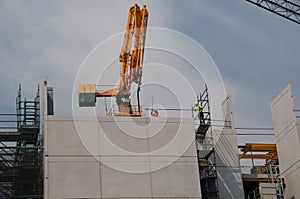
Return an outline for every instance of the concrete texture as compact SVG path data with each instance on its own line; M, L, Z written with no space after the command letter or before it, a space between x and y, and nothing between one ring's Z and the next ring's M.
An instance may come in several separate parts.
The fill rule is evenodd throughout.
M243 187L241 172L239 158L237 138L236 134L232 112L232 105L231 98L229 95L225 100L222 105L223 109L224 121L226 121L224 124L224 128L221 132L220 136L215 145L216 157L216 161L218 177L219 193L221 199L233 198L237 199L240 198L244 198Z
M276 185L273 183L260 183L259 186L259 191L261 199L277 199Z
M299 180L300 178L300 155L299 151L300 145L300 138L299 123L296 119L293 96L292 92L291 85L288 85L271 103L271 107L272 117L275 133L276 142L279 160L280 166L281 176L284 177L286 185L285 194L285 198L300 198Z
M48 190L49 194L48 198L97 198L101 193L99 183L100 185L100 163L94 159L89 157L78 157L74 158L70 157L50 157L48 160L49 170L48 177L49 181L49 185Z
M152 182L152 196L155 198L166 198L170 197L177 198L182 198L186 197L195 198L200 198L200 192L199 175L197 175L198 171L198 164L197 160L193 157L180 157L177 161L165 168L152 173L151 172ZM156 165L156 164L160 164L160 161L163 161L163 158L153 158L151 162L152 167Z
M45 198L142 198L185 198L201 198L199 176L193 123L192 119L168 118L156 118L102 117L94 118L90 117L76 118L69 116L55 116L44 115L45 130L45 162L47 170L45 174Z
M102 164L101 167L101 175L100 173L102 191L101 197L106 198L121 198L126 197L130 198L137 197L141 198L148 197L152 197L151 190L152 192L151 181L151 177L150 173L127 173L118 171L106 166ZM124 164L121 160L118 164Z
M72 122L64 117L48 116L47 125L48 126L47 131L51 133L47 133L47 141L50 143L47 148L48 154L50 156L74 156L78 155L85 156L89 156L90 153L85 146L81 143L81 139L78 134L70 135L70 132L77 132L74 122ZM98 124L93 122L85 121L80 121L78 126L79 130L84 130L86 136L81 136L84 141L89 144L89 149L95 154L99 155L99 144L100 142L98 132Z

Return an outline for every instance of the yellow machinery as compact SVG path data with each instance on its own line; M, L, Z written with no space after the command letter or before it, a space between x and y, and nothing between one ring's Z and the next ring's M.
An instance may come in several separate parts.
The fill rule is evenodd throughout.
M79 92L79 107L90 107L95 106L96 102L96 97L116 97L116 102L118 106L118 112L113 115L127 116L140 117L141 115L141 109L139 97L142 73L142 69L144 54L144 48L145 44L146 34L148 19L148 11L145 4L142 9L136 4L129 8L128 19L122 49L119 58L120 63L121 61L121 74L119 87L104 91L97 91L96 86L91 84L79 85L78 94ZM131 91L130 93L131 85L134 81L138 86L137 93L137 99L138 103L137 107L132 106L130 100ZM132 42L134 46L132 51ZM132 41L134 36L134 42Z
M277 149L276 144L267 144L251 143L247 143L243 146L238 146L241 150L240 159L262 160L265 160L265 165L263 166L257 166L253 165L253 169L255 169L257 173L262 174L266 173L269 169L271 165L276 165L278 164L278 160ZM258 179L260 178L254 179L246 179L245 177L244 181L251 181L249 180L256 181L264 181L265 179ZM268 180L270 181L270 179L266 179Z

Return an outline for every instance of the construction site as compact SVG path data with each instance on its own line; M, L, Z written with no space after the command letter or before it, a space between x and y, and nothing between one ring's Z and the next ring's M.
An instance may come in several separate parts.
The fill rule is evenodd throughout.
M269 103L273 126L272 128L253 127L255 132L246 132L250 129L235 126L232 95L227 95L218 106L221 106L222 119L213 117L212 111L214 104L211 98L211 86L205 82L199 82L204 90L189 98L194 102L190 108L175 107L167 108L144 107L140 96L144 94L141 90L144 59L149 14L147 7L134 4L129 9L123 44L119 55L120 75L115 79L119 84L109 90L97 83L81 82L76 88L75 107L79 114L67 115L56 115L56 99L55 87L51 87L51 81L44 80L36 89L36 93L32 99L23 96L21 83L16 92L16 109L9 112L0 113L0 198L36 198L52 199L69 198L120 199L173 199L190 199L194 198L211 199L295 199L300 198L299 180L300 176L300 107L296 107L291 83L289 84ZM287 23L300 23L300 5L287 1L248 1L289 20ZM178 117L166 117L160 112L173 112L182 111L190 116ZM86 114L95 110L100 101L105 103L105 114ZM237 137L246 135L256 138L257 142L239 142ZM261 136L273 136L276 142L260 142ZM106 98L112 99L113 105L108 107ZM281 10L277 13L278 5Z

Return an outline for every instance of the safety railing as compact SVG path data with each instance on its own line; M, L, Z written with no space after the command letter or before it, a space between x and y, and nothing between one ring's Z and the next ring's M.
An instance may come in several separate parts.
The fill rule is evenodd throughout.
M138 105L131 105L131 109L129 114L127 114L120 112L119 107L117 105L113 105L109 111L108 114L108 116L127 116L142 115L142 106L138 107Z
M261 199L260 190L259 192L259 187L258 187L252 191L248 196L247 199Z

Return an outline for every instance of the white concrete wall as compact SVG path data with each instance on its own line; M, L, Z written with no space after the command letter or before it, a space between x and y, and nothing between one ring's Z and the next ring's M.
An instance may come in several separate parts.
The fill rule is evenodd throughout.
M237 199L240 198L244 198L243 187L239 158L237 138L233 119L231 98L229 95L222 104L223 108L224 120L226 121L224 124L225 128L221 132L219 139L216 140L215 150L216 152L216 162L218 175L219 191L221 199L233 198Z
M288 199L294 196L296 198L300 198L299 180L300 178L300 136L299 125L297 125L296 116L294 109L294 103L291 85L288 85L271 103L271 107L272 117L275 133L276 142L279 159L281 175L284 177L286 185L285 195Z
M47 169L45 176L45 198L158 198L180 198L184 199L191 198L201 198L198 165L196 152L194 128L192 119L168 118L133 118L119 117L77 118L75 122L72 116L45 116L46 130L45 162ZM183 152L179 156L177 152Z
M259 191L261 199L277 199L276 185L273 183L260 183L259 186Z

